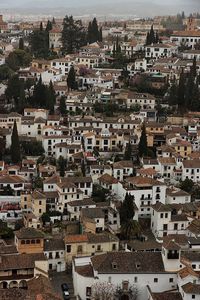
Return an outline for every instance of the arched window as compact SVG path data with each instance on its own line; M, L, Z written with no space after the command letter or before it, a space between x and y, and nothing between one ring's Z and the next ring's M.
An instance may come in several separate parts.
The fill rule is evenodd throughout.
M25 244L25 240L23 240L22 239L21 244Z
M30 240L26 240L26 244L30 244Z
M31 240L31 244L35 244L35 240Z

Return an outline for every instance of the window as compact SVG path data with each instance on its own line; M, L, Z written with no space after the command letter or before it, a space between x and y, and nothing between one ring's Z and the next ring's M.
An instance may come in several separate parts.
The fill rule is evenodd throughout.
M52 253L53 252L49 252L49 259L52 259L53 258Z
M161 213L160 216L160 218L163 218L163 213Z
M86 287L86 296L91 296L91 287Z
M195 299L195 295L192 295L192 299Z
M167 224L163 224L163 230L167 230L168 229L168 225Z
M79 245L77 249L77 253L82 253L83 249L82 250L82 245Z
M123 291L128 291L129 283L128 281L123 281L122 286Z
M154 283L157 283L158 282L158 278L154 278Z
M101 251L101 245L97 245L97 251Z
M138 279L137 277L134 277L134 283L137 283Z
M169 278L169 282L172 283L173 283L173 278Z
M71 245L67 245L67 253L71 253Z
M116 249L116 244L112 244L112 251L115 251Z

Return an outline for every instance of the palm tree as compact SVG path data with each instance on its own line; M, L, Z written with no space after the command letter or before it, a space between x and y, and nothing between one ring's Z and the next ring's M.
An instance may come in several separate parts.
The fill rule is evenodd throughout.
M141 232L141 227L137 220L126 219L128 220L126 222L122 224L121 229L121 234L126 240L130 240L132 237L137 236L138 238L138 236Z

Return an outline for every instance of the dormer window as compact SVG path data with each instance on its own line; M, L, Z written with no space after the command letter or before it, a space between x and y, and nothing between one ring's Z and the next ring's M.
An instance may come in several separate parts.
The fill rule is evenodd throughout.
M116 270L118 267L116 262L113 262L112 265L112 269Z
M140 269L141 265L138 261L136 264L136 268L139 269Z

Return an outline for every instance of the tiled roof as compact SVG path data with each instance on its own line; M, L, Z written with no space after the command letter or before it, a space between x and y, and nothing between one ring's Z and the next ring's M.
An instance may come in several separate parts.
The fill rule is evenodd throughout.
M40 231L33 228L26 228L24 227L19 230L20 231L15 231L15 234L18 239L23 239L40 238L44 238L44 234Z
M182 251L181 255L183 255L181 256L191 262L200 262L200 252L198 251Z
M99 179L100 182L107 184L117 184L118 182L118 180L114 177L106 173L107 174L102 175Z
M87 234L81 234L77 235L69 235L65 236L64 240L66 244L77 243L81 243L88 242L88 239Z
M188 277L186 276L190 276L190 275L195 277L199 277L199 275L190 267L188 266L182 269L178 272L179 275L182 279Z
M96 270L100 273L109 274L131 274L142 273L153 274L164 273L165 271L162 258L161 253L157 252L109 252L106 254L98 255L91 258L92 264L95 270Z
M88 238L88 243L101 243L114 242L118 242L119 240L115 235L108 233L99 233L97 234L89 233L87 234Z
M61 239L48 239L50 240L45 240L44 245L44 251L52 251L63 250L65 249L65 245L63 240Z
M125 160L117 162L116 161L113 165L113 168L116 169L131 168L133 168L133 161Z
M183 163L184 168L200 168L200 159L195 159L191 160L184 160Z
M81 214L83 218L85 217L91 219L100 218L104 218L105 216L105 215L102 209L100 208L84 208L81 210Z
M93 269L91 265L86 265L84 266L80 266L76 267L76 272L80 275L84 277L94 277Z
M183 291L187 294L191 294L200 295L200 284L195 284L190 282L182 286Z
M136 186L137 187L151 186L155 186L166 185L162 182L157 180L155 180L151 178L139 176L135 176L137 177L129 177L125 180L128 182Z
M14 254L10 255L2 256L2 259L0 263L0 270L4 270L17 269L29 269L29 268L33 269L35 266L35 261L46 261L46 258L44 254L42 253L36 253L32 254Z

